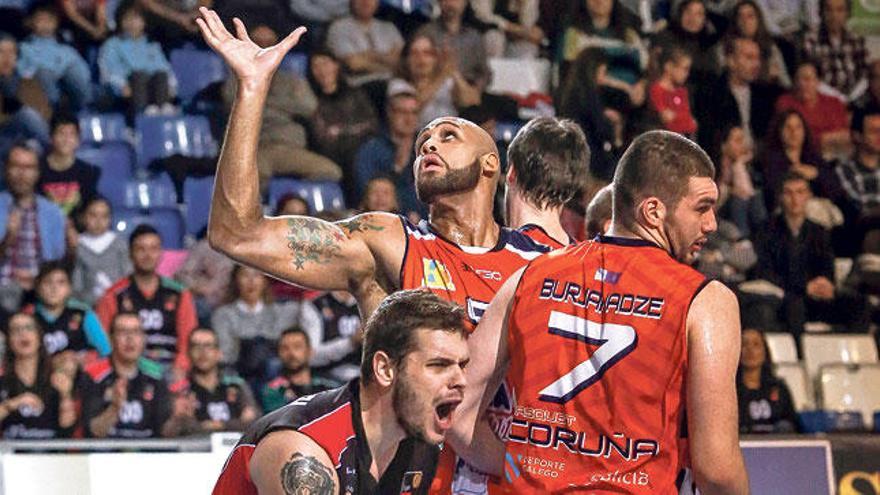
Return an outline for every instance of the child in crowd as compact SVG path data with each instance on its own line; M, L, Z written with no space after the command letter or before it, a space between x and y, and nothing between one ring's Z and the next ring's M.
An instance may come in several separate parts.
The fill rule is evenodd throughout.
M81 218L85 231L79 235L73 274L73 288L76 298L93 305L115 281L131 273L131 265L126 240L110 229L111 207L106 199L96 196L86 203Z
M51 125L51 148L41 161L40 177L38 184L39 192L58 205L68 217L82 207L86 201L95 195L101 172L100 168L76 158L76 153L80 145L80 127L77 119L71 115L58 114L53 117Z
M169 61L165 56L159 43L149 41L145 34L145 22L143 12L134 3L117 11L118 33L104 43L99 51L98 63L101 82L109 87L115 97L127 102L130 116L134 117L138 112L145 111L149 114L160 113L172 113L177 111L171 103L175 82Z
M652 107L657 111L664 126L668 130L692 137L697 131L697 123L690 110L689 92L685 84L688 79L692 62L691 56L681 48L672 47L666 49L661 52L659 63L661 74L651 85L649 89L649 100Z

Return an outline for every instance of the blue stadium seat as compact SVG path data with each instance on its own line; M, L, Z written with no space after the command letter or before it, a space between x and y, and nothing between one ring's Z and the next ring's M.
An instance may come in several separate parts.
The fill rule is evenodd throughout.
M177 95L183 103L189 102L200 91L211 84L225 79L228 75L225 64L220 56L211 51L186 47L172 50L170 54L170 64L178 82Z
M275 177L270 180L268 190L270 204L273 209L279 198L288 192L293 192L304 198L308 204L311 214L327 210L340 210L345 209L343 193L338 183L330 181L309 181L285 177Z
M97 192L106 198L114 206L125 206L125 184L133 178L132 153L131 147L123 142L113 142L98 146L82 146L77 152L77 157L86 162L101 168L101 176L97 185Z
M186 205L186 232L191 235L196 236L207 226L214 181L214 175L203 177L187 177L184 182L183 188L184 202Z
M83 144L96 143L105 143L123 141L128 141L129 135L124 116L119 113L84 113L79 116L80 136Z
M519 121L503 121L497 123L494 137L496 141L502 141L510 143L516 134L525 124Z
M140 209L163 208L176 208L178 204L178 200L173 181L166 173L162 173L157 176L147 179L134 179L127 181L124 185L124 201L122 205L126 208Z
M308 56L304 53L297 53L291 52L286 55L279 66L279 70L285 72L293 74L301 78L306 78L307 76L309 63Z
M142 224L149 224L158 230L163 244L163 249L182 249L184 232L182 215L177 208L156 208L148 211L133 209L119 208L114 210L112 226L114 230L118 232L127 240L132 230Z
M141 115L137 117L135 126L138 145L138 166L146 168L155 159L178 155L197 158L215 157L219 146L211 133L210 124L206 117L194 115L170 116L153 116Z
M860 411L844 411L816 410L814 411L805 411L798 414L801 425L801 429L803 433L817 433L837 431L859 431L864 429L864 422Z

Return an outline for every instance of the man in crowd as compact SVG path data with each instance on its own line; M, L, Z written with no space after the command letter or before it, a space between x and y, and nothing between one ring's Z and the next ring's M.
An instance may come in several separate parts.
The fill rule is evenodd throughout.
M278 356L282 364L281 375L267 384L262 391L262 403L266 412L273 411L298 398L331 389L345 382L329 380L320 376L313 374L309 364L310 357L313 351L308 334L302 329L298 327L292 327L285 330L278 339ZM358 357L358 374L352 378L356 379L359 374L360 359Z
M59 114L53 118L51 126L51 148L42 160L38 187L41 193L59 206L66 215L76 212L86 201L97 194L97 185L101 173L100 169L77 158L76 152L80 145L80 127L76 117Z
M821 24L817 30L812 30L805 35L802 48L805 57L817 62L819 75L822 80L846 99L851 100L859 86L863 84L868 72L868 52L865 45L865 38L849 30L846 25L851 13L850 0L820 0L820 10Z

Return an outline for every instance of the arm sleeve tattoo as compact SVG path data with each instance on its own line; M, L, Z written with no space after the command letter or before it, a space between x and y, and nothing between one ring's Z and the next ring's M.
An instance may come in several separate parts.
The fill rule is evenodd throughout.
M345 240L344 235L340 228L324 221L305 217L296 217L288 219L288 244L293 256L293 263L297 270L305 269L305 263L312 262L319 264L328 264L340 250L339 244Z
M317 495L334 495L337 491L331 470L313 457L295 453L283 466L281 472L281 482L285 495L298 495L302 494Z

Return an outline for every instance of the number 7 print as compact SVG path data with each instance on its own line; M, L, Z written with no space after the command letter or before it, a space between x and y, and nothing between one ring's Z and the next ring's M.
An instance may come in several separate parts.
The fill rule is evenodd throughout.
M548 323L548 333L599 346L587 360L582 362L571 371L540 391L539 399L548 402L564 404L583 390L599 380L607 370L631 352L637 345L638 340L634 327L625 325L595 322L572 315L552 310Z

